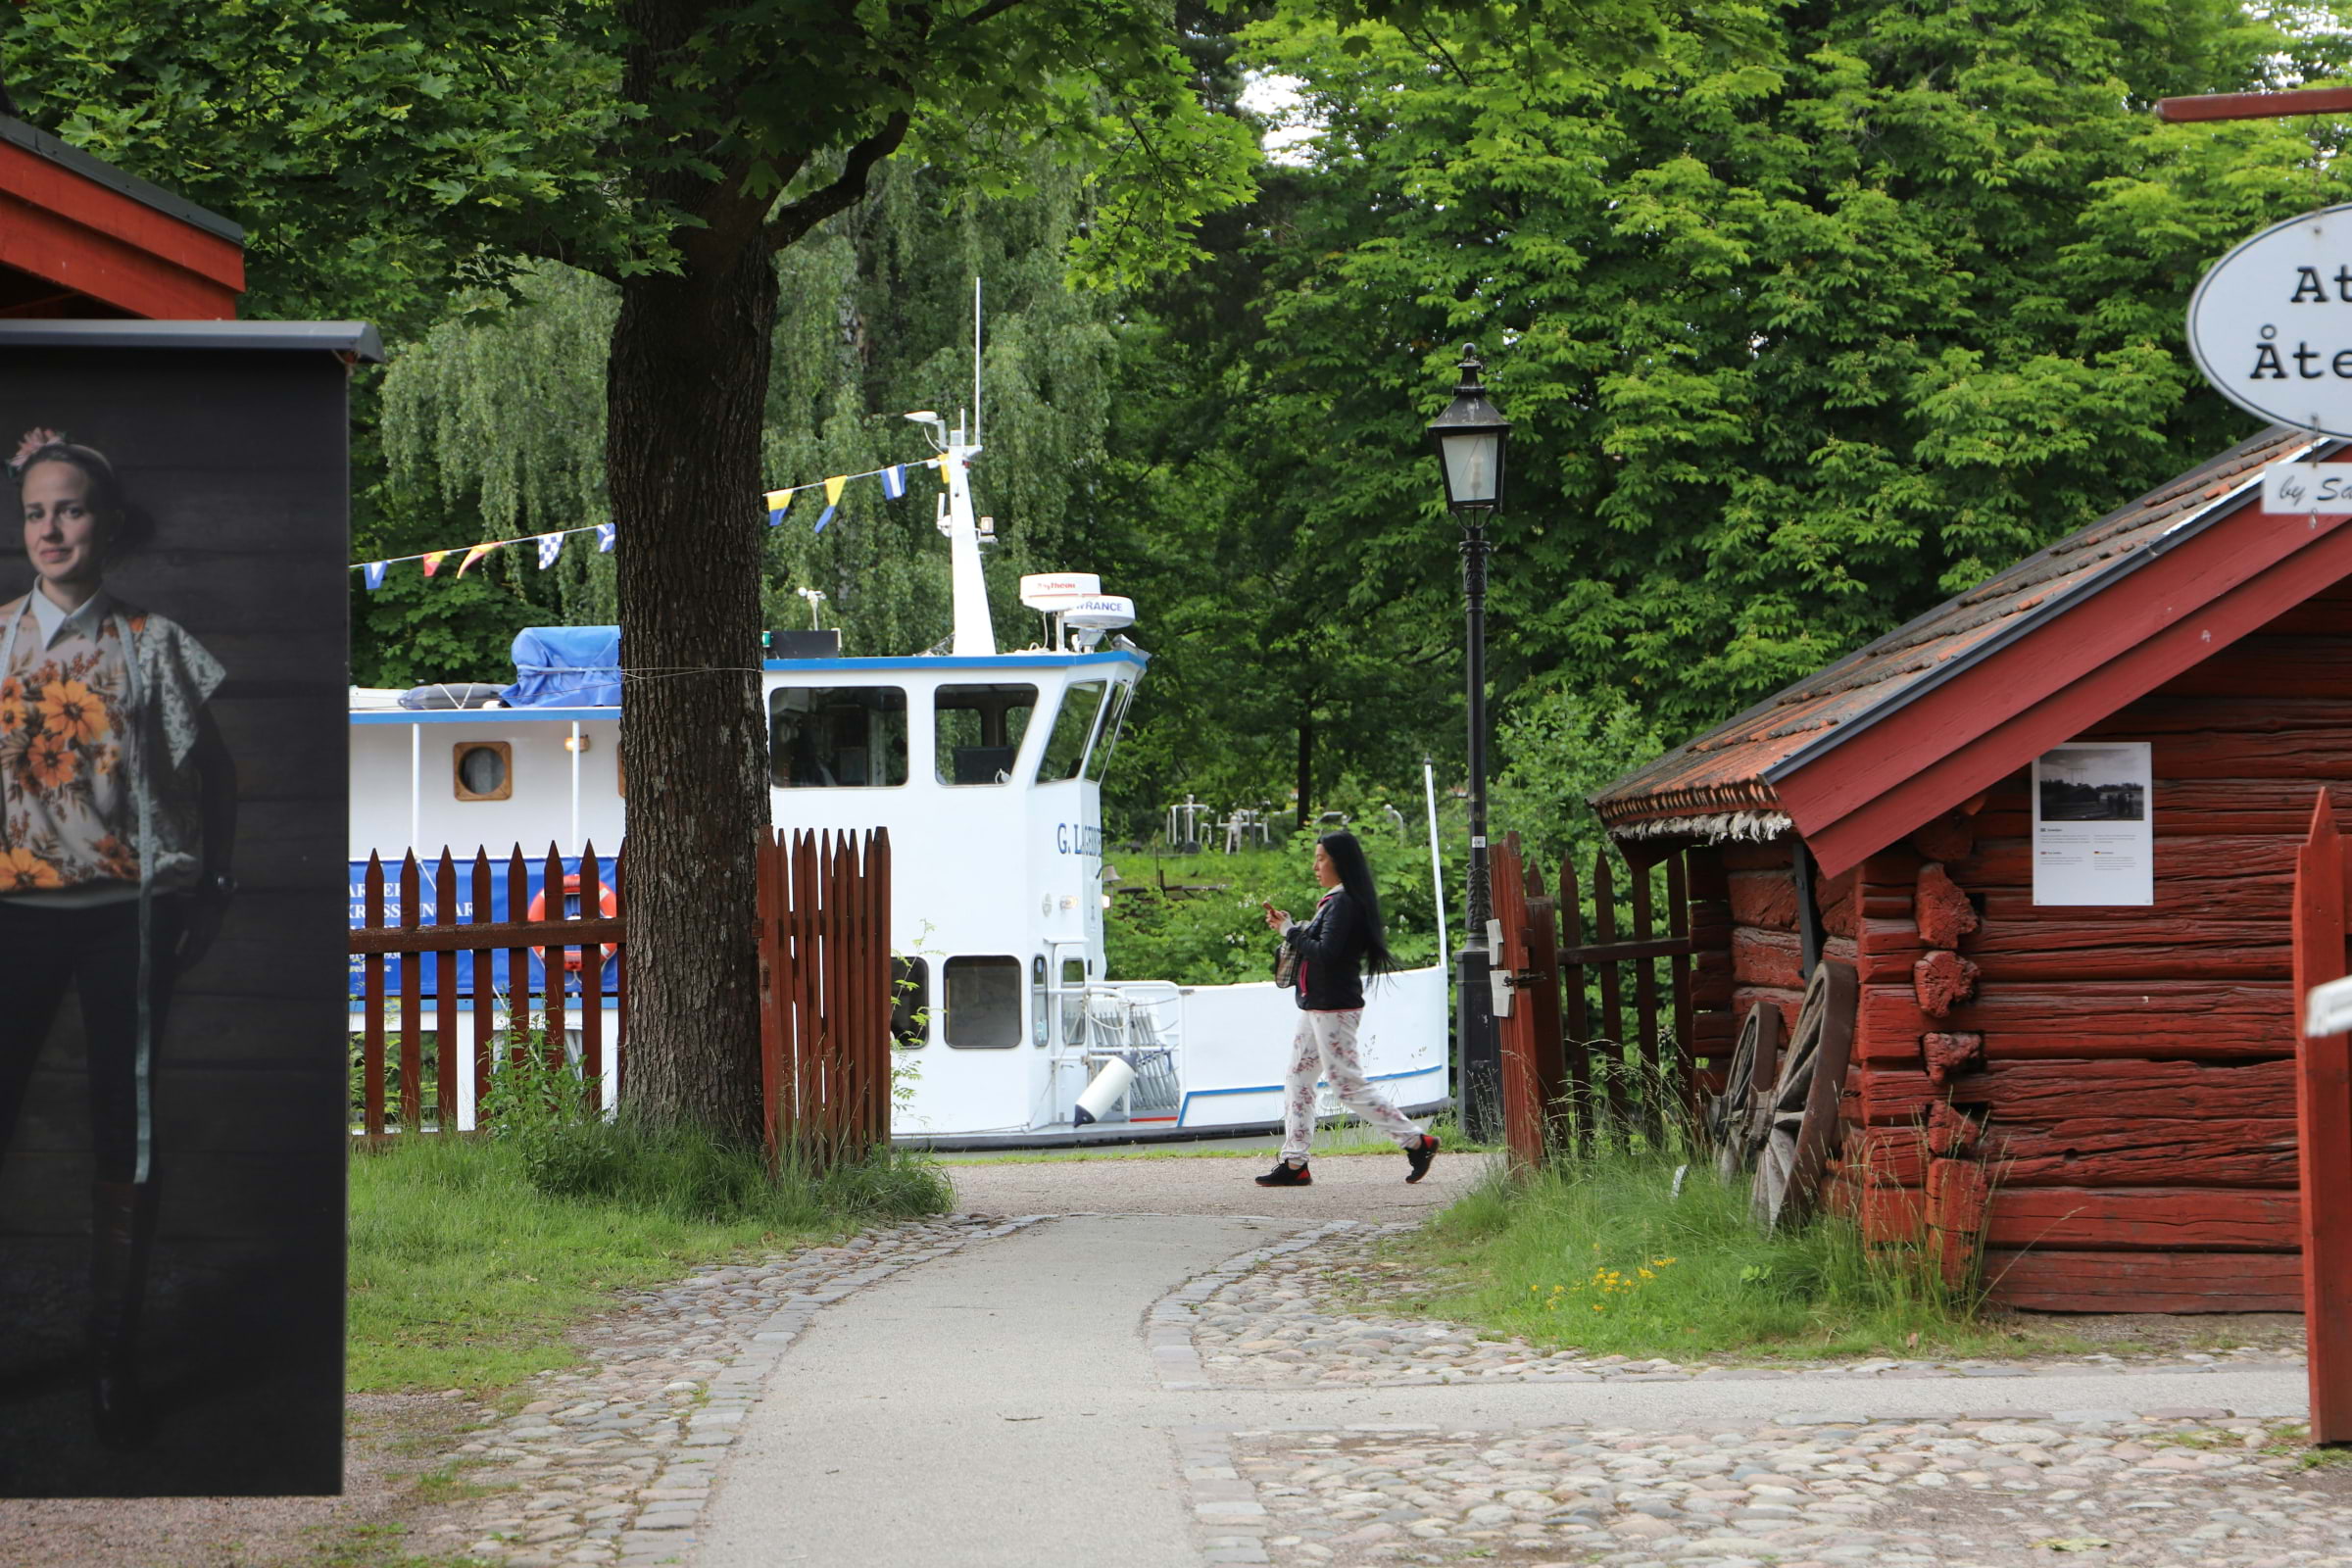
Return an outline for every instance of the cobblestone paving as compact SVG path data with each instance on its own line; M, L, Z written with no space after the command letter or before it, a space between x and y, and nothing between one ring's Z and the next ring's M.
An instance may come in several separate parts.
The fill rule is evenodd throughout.
M1904 1418L1837 1424L1791 1417L1762 1429L1659 1433L1566 1425L1500 1435L1394 1427L1234 1435L1219 1462L1214 1435L1199 1429L1182 1440L1208 1560L1294 1568L1479 1560L1517 1565L1599 1563L1614 1568L1930 1564L1960 1568L2019 1568L2028 1563L2195 1563L2227 1568L2308 1568L2352 1563L2352 1466L2306 1469L2273 1423L2229 1419L2223 1411L2077 1412L1980 1420Z
M706 1269L662 1290L623 1294L624 1306L585 1330L578 1340L590 1363L532 1380L528 1401L511 1416L481 1411L487 1425L455 1451L464 1482L495 1492L444 1510L415 1542L433 1552L468 1556L512 1568L643 1562L682 1558L692 1546L714 1472L775 1362L816 1311L862 1286L986 1238L1007 1235L1037 1221L959 1216L882 1228L834 1247L811 1249L749 1264Z
M1546 1350L1519 1340L1483 1341L1475 1330L1451 1323L1348 1312L1346 1295L1372 1277L1386 1297L1429 1289L1385 1273L1373 1254L1381 1239L1412 1226L1338 1223L1238 1259L1172 1295L1154 1313L1155 1351L1171 1387L1449 1384L1453 1383L1882 1380L2191 1373L2229 1365L2301 1365L2301 1350L2248 1346L2208 1352L2158 1352L2004 1360L1871 1359L1847 1364L1728 1365L1588 1355L1575 1349ZM1181 1363L1156 1347L1179 1321L1189 1321L1195 1362Z

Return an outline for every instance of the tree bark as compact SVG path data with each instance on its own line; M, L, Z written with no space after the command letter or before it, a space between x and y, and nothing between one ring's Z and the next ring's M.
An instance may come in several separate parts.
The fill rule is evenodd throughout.
M1315 723L1311 702L1301 707L1298 721L1295 784L1297 795L1296 827L1303 830L1310 821L1313 781L1313 761L1315 739Z
M778 291L768 247L708 229L685 236L680 272L633 277L624 284L609 368L608 480L620 540L616 562L625 689L620 731L631 802L627 847L627 1096L632 1108L664 1123L693 1122L749 1147L760 1137L754 830L768 821L764 727L760 699L760 438Z

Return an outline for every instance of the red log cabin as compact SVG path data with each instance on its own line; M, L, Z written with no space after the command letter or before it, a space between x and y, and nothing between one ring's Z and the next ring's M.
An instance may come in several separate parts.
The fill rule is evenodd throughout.
M0 318L232 319L245 281L240 226L89 156L22 122L0 116Z
M1831 1198L1879 1237L1936 1230L1982 1239L1995 1300L2047 1311L2299 1311L2296 1116L2290 991L2290 886L2319 785L2352 785L2352 517L2267 514L2260 472L2271 462L2336 458L2350 442L2275 428L2120 509L1611 785L1592 802L1620 844L1690 845L1696 1057L1721 1061L1751 1004L1775 1004L1791 1026L1805 974L1818 955L1854 964L1861 987ZM2082 739L2150 743L2154 903L2131 907L2035 904L2029 768L2051 748Z

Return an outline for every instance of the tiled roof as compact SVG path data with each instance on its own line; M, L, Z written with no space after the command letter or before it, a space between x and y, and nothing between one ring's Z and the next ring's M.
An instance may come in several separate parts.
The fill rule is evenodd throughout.
M1613 783L1591 800L1612 829L1665 819L1778 810L1774 781L1936 687L1955 672L2106 587L2228 512L2230 497L2256 484L2266 464L2309 454L2315 443L2329 453L2346 444L2290 427L2275 427L2141 497Z

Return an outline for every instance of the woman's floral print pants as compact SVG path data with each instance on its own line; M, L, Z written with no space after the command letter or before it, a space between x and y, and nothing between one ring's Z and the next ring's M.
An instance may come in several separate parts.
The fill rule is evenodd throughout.
M1285 1139L1281 1155L1288 1162L1304 1163L1309 1155L1315 1122L1316 1084L1319 1078L1327 1080L1344 1105L1403 1148L1416 1147L1422 1135L1417 1127L1370 1085L1362 1070L1357 1042L1362 1009L1333 1011L1301 1010L1285 1084Z

